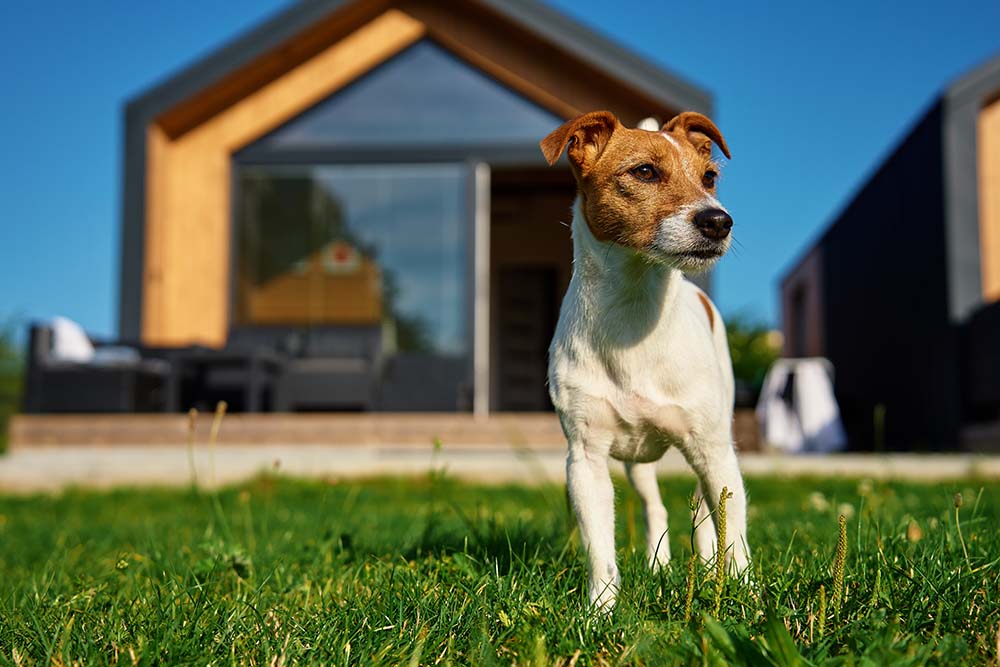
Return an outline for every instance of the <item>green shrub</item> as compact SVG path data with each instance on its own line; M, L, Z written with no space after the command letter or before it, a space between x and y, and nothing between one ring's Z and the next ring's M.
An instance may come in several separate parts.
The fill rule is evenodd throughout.
M759 391L768 368L781 356L780 335L762 324L744 316L733 316L728 319L726 327L735 378L755 392Z
M22 356L14 337L15 326L13 321L9 321L0 328L0 452L5 451L7 446L8 426L10 417L20 408L23 379L23 365Z

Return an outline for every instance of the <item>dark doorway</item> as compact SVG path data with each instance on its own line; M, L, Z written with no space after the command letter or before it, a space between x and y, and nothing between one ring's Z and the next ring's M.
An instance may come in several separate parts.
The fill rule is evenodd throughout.
M505 411L538 411L552 409L546 386L547 352L556 321L556 288L557 274L554 268L536 267L504 268L499 274L497 313L499 325L498 355L499 359L498 374L499 409Z
M572 246L569 227L575 184L568 169L496 169L492 174L491 207L491 409L498 411L544 411L552 409L546 385L548 347L555 329L560 305L572 272Z

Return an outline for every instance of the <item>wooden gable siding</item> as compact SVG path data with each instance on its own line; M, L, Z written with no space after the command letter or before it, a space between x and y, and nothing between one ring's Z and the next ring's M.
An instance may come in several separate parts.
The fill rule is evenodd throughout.
M389 10L280 78L260 88L174 140L157 124L148 133L146 256L142 337L147 343L167 345L198 343L220 346L226 341L229 322L230 280L230 165L232 153L307 109L341 87L424 36L424 25L398 10Z

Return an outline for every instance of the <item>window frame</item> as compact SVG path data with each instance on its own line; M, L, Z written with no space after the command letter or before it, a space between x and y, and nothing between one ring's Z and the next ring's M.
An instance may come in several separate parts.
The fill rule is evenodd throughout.
M430 35L426 35L350 80L299 113L258 136L240 148L239 152L248 159L267 159L270 154L308 154L313 152L342 154L392 152L399 151L411 153L437 152L443 149L447 156L478 154L482 152L501 154L509 152L522 153L525 148L539 155L530 156L533 162L542 162L537 145L543 136L519 139L505 139L491 140L479 138L466 142L454 143L450 141L389 144L384 143L333 145L316 142L317 149L269 145L267 139L363 82L379 75L379 71L391 65L422 45L429 45L453 61L456 68L469 70L524 105L548 115L555 124L547 131L551 131L567 120L560 112L552 109L501 81Z

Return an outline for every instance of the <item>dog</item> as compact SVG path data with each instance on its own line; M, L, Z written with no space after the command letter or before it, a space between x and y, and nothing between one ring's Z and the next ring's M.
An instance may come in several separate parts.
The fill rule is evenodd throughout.
M711 120L697 112L682 112L656 131L626 128L611 112L597 111L570 120L539 142L548 165L555 164L565 149L578 189L571 224L574 253L573 272L549 352L548 388L568 443L567 488L588 560L590 603L605 611L612 609L620 584L614 541L614 496L608 465L610 457L625 462L627 476L643 502L649 567L657 569L670 559L666 512L656 480L655 463L670 447L677 447L697 474L694 545L702 559L711 560L717 553L713 515L723 490L728 488L726 566L732 573L747 573L750 555L746 540L746 497L731 433L735 384L724 324L710 298L682 274L707 270L729 249L733 219L715 196L719 165L712 158L713 141L728 159L731 155L721 132Z

